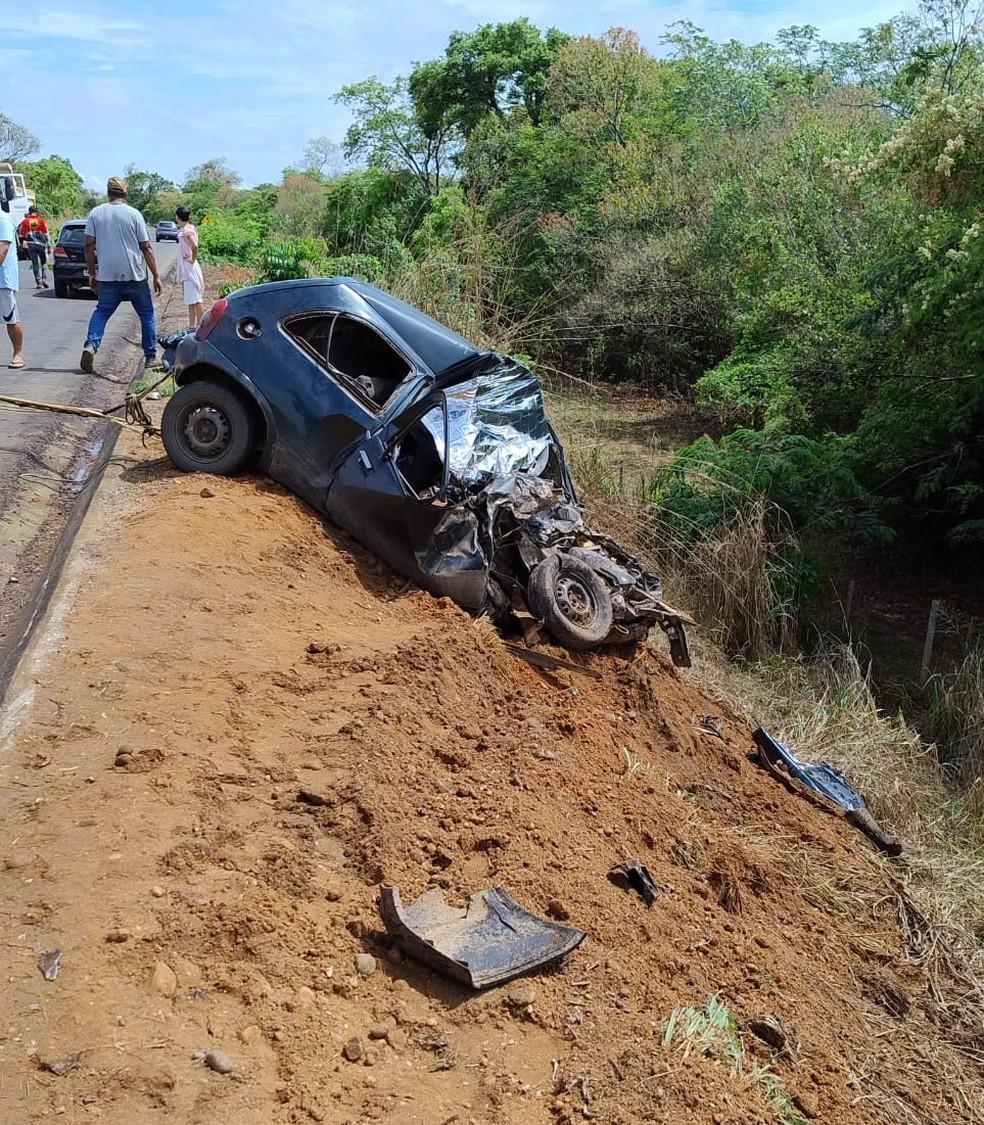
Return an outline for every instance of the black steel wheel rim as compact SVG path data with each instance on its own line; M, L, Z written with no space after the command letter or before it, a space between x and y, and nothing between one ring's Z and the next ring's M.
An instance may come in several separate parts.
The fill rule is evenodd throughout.
M182 421L181 431L183 439L188 450L192 455L201 460L213 460L223 455L228 449L232 441L233 427L226 413L220 408L212 404L194 406L185 415Z
M562 570L556 579L555 589L557 602L564 616L570 621L580 625L588 625L594 621L597 611L597 604L593 593L588 586L577 577Z

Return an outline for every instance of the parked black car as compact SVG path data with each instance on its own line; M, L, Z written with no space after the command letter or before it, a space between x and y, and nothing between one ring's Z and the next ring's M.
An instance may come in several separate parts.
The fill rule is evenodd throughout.
M213 304L196 333L177 343L173 377L180 388L165 407L161 431L168 455L181 470L232 474L255 460L268 473L422 587L474 611L489 610L495 618L534 616L559 643L575 650L642 638L655 623L666 631L675 663L690 664L682 614L663 603L660 582L615 542L585 526L561 446L545 414L540 384L527 366L481 348L384 291L348 277L281 282L241 289Z
M177 242L179 237L179 229L176 222L168 220L162 220L157 222L155 229L155 242L159 243L163 240L172 240Z
M88 276L84 250L86 220L69 220L62 224L53 252L53 273L55 296L60 297L68 297L73 290L89 289Z

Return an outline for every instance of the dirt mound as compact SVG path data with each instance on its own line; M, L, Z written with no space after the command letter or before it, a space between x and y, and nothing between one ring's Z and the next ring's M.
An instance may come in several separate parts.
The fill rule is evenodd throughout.
M655 650L634 660L590 657L604 678L536 671L508 654L487 624L406 585L278 488L256 480L219 480L149 473L137 466L117 488L129 507L106 511L88 550L102 556L85 582L30 724L18 738L5 773L11 823L0 878L0 908L17 923L4 950L6 1120L29 1122L63 1109L67 1121L294 1122L748 1122L969 1121L970 1049L951 1046L941 994L901 941L891 873L853 830L786 792L749 762L750 733L719 705L708 702ZM407 900L435 884L455 903L495 883L529 909L576 924L590 936L562 967L477 995L403 958L382 933L375 899L380 881L398 884ZM661 890L652 908L607 876L628 855L642 859ZM63 949L59 979L46 983L33 962L38 950ZM222 1075L193 1056L214 1049L229 1055L233 1071ZM723 739L700 726L706 711L722 717ZM63 1075L42 1066L79 1053Z

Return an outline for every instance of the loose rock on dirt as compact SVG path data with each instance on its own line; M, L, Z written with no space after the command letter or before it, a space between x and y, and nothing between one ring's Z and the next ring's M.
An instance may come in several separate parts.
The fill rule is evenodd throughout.
M205 1054L204 1061L205 1065L214 1071L220 1074L229 1074L234 1068L231 1059L221 1050L214 1049L209 1051Z
M382 1022L371 1027L368 1033L369 1038L373 1040L381 1040L385 1039L391 1031L395 1030L396 1026L396 1021L392 1017Z
M158 961L154 967L151 984L155 991L166 997L173 997L177 988L177 978L171 967L162 961Z
M345 1043L342 1049L343 1056L350 1062L356 1062L362 1059L364 1054L364 1046L360 1037L353 1037Z
M355 964L356 970L361 977L367 977L371 975L376 971L377 965L375 957L366 953L359 953L355 959Z

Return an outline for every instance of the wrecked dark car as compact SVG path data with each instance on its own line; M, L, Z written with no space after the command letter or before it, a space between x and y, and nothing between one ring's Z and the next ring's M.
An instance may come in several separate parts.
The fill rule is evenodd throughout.
M660 581L613 541L585 526L560 444L546 416L539 382L527 366L483 349L375 286L348 277L281 282L243 288L214 303L196 333L177 342L173 372L179 389L165 407L161 434L170 459L182 470L232 474L254 463L416 583L471 610L542 626L560 644L574 650L641 639L657 623L666 632L675 663L690 664L683 615L663 603Z

